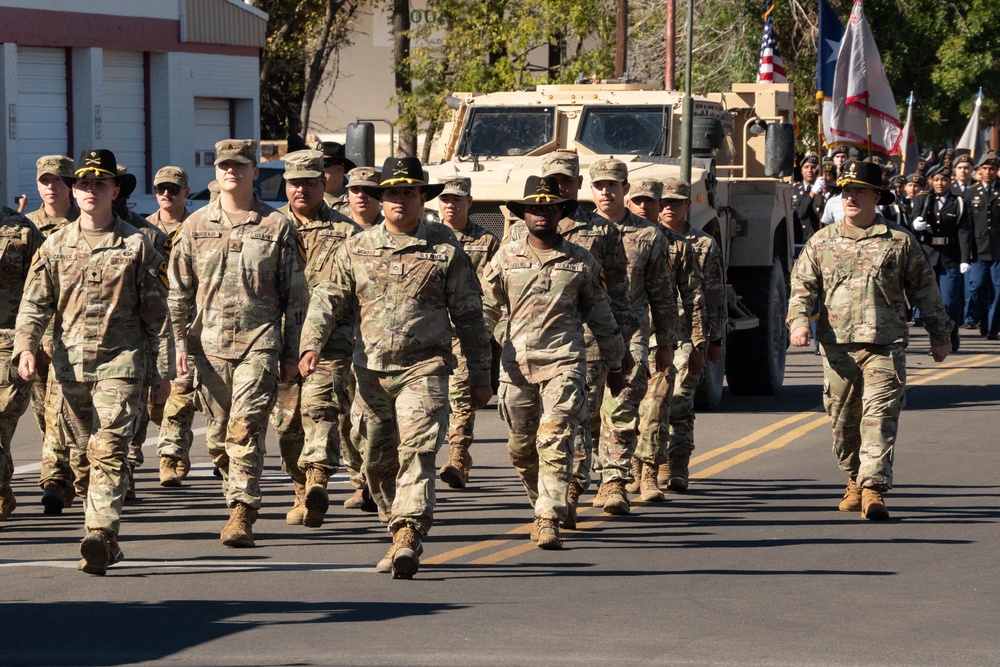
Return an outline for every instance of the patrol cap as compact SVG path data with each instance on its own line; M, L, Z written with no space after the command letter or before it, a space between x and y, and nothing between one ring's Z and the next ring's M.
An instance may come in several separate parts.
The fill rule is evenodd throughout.
M998 155L993 151L986 151L980 158L974 167L978 169L986 165L994 166L994 167L998 166Z
M606 180L621 182L627 182L628 169L625 163L619 160L611 158L599 160L591 164L589 172L591 182Z
M117 200L126 200L135 190L137 183L137 179L133 174L129 174L126 166L120 164L116 164L116 172L118 176L119 194Z
M361 186L376 187L380 184L381 176L381 172L377 169L373 167L356 167L348 172L348 187Z
M186 173L182 168L174 166L166 166L159 169L154 176L153 182L154 186L164 183L169 183L174 184L182 188L188 186L188 177Z
M285 170L284 177L286 181L294 179L316 178L323 175L323 155L320 151L307 149L286 154L284 158L285 166Z
M70 180L74 175L74 163L72 159L68 157L60 155L41 156L36 162L36 180L47 174Z
M679 178L674 177L664 178L662 194L660 199L667 199L686 200L690 199L690 185L686 182Z
M647 197L657 202L662 198L663 183L657 179L643 178L632 183L628 196L630 200L641 197Z
M472 183L470 178L466 177L452 177L442 181L444 188L441 193L443 195L448 194L460 196L471 196L471 187Z
M216 158L213 164L218 165L223 162L229 160L244 164L257 162L257 142L251 139L225 139L215 144Z
M852 187L857 187L874 189L880 193L878 204L885 205L893 203L895 199L894 194L882 186L882 168L876 163L857 160L851 160L845 164L842 172L837 181L837 186L841 188Z
M579 156L575 150L570 150L560 149L552 152L544 156L542 163L542 176L557 175L564 175L575 178L578 178L580 174L580 165Z

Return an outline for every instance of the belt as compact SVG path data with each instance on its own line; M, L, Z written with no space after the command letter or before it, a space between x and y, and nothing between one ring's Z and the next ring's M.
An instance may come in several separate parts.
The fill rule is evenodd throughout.
M941 245L948 245L952 242L950 237L940 237L936 236L932 237L931 244L936 246Z

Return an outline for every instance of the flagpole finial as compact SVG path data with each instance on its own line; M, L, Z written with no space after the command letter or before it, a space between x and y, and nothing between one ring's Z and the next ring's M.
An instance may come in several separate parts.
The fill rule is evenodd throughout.
M981 100L985 98L984 97L982 87L979 87L979 88L978 92L976 96L977 100Z
M912 106L915 103L916 99L913 91L910 91L910 92L909 96L907 100L908 104Z

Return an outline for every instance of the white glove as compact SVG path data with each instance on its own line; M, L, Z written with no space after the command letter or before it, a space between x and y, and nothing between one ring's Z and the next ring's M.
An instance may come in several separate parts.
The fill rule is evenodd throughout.
M812 187L810 191L814 194L818 194L821 193L825 186L825 179L821 177L817 178Z
M966 263L961 263L960 266L960 272L963 274L967 273L970 269L971 268L970 264Z
M919 232L927 229L928 225L924 218L919 216L912 220L911 225L912 229Z

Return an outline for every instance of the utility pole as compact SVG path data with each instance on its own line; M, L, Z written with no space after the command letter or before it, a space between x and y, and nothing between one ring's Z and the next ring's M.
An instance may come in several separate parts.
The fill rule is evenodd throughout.
M623 78L627 69L627 45L628 23L628 0L617 0L616 25L616 45L615 68L615 77L619 79Z
M685 88L682 104L681 153L681 179L687 183L691 183L691 155L693 128L692 65L693 39L693 20L694 0L688 0L687 4L686 43Z
M675 42L676 38L675 21L675 0L666 0L666 26L665 51L666 55L665 60L665 74L664 87L666 91L675 90Z

